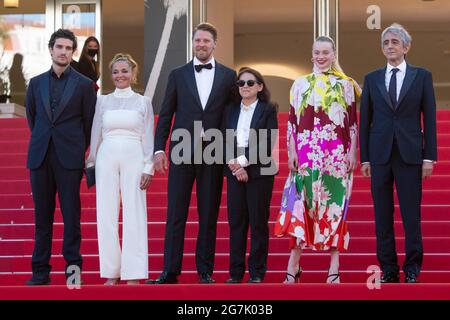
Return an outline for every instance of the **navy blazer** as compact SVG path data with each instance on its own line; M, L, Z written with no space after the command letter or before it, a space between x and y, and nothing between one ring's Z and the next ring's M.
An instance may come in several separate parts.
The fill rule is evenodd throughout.
M89 145L92 125L97 97L91 80L72 69L62 96L60 105L53 116L51 112L49 88L51 73L48 71L31 79L27 90L26 101L26 110L28 123L31 133L28 152L27 167L31 169L37 169L42 163L46 155L50 140L53 142L59 160L65 169L84 169L85 152Z
M393 107L388 94L385 83L385 77L386 67L370 72L365 78L360 107L360 162L369 162L374 165L382 165L387 163L390 159L393 142L395 137L402 160L409 164L422 164L424 159L437 160L436 119L436 105L433 87L432 74L427 70L407 64L405 78L399 96L397 107ZM423 128L420 122L423 115Z
M225 140L225 145L229 148L233 148L235 153L230 153L224 152L225 164L238 156L242 153L251 164L245 168L250 179L262 178L266 176L272 176L277 174L278 170L272 156L272 150L278 138L278 128L277 111L273 105L259 101L254 111L249 128L256 130L256 141L254 140L255 136L250 134L249 139L248 147L241 151L237 150L237 139L234 133L232 141L230 136L226 134L226 129L232 129L236 132L239 117L241 110L240 103L236 103L227 107L224 117L223 129ZM224 174L229 178L236 178L226 164L224 167ZM260 158L260 152L265 156L270 157L270 162ZM267 135L261 135L259 130L266 129ZM276 136L271 135L271 130L276 130ZM265 145L265 150L260 151L261 146ZM263 169L268 172L262 175Z
M173 122L172 132L177 129L185 129L189 132L191 139L191 155L194 151L194 121L199 121L205 131L211 128L220 129L225 106L229 103L231 92L236 80L236 72L229 68L216 62L214 80L211 92L204 110L203 110L198 92L194 71L193 60L187 64L173 70L170 73L162 106L158 119L155 136L155 151L165 150L167 139L169 135L172 119L175 113L175 118ZM169 150L179 142L171 140Z

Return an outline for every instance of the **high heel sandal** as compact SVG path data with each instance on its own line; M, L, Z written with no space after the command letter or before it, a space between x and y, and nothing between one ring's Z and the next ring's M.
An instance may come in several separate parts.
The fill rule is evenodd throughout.
M328 274L327 279L327 283L331 284L336 283L340 283L340 276L339 272L335 274ZM329 278L332 278L329 282L328 281Z
M107 280L104 284L105 285L110 286L114 285L118 285L120 280L121 279L115 278L111 278Z
M284 282L285 284L294 283L298 283L302 272L303 270L300 268L295 275L290 274L292 273L286 272L285 280ZM290 279L293 279L293 281L290 281Z

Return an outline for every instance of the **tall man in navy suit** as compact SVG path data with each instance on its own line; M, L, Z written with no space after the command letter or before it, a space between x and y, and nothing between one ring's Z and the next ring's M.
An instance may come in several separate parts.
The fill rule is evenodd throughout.
M399 270L395 245L394 226L394 205L393 186L395 182L405 234L405 243L406 255L403 267L406 283L417 283L422 264L423 251L420 220L421 214L422 180L432 174L434 163L437 159L436 124L436 106L431 73L424 69L407 64L404 59L411 46L411 37L401 25L394 24L383 31L381 38L382 51L387 59L387 66L369 73L365 78L361 101L360 124L360 157L362 164L361 172L365 176L371 176L371 187L375 213L377 245L377 256L383 272L381 283L400 282ZM423 128L420 122L423 116Z
M189 155L183 154L183 158L190 160L177 163L171 151L178 142L171 140L169 148L170 167L168 181L168 203L164 255L164 269L159 278L146 282L156 284L177 283L177 277L181 272L183 253L185 230L193 184L196 180L197 201L199 222L196 251L196 264L200 283L213 283L211 276L213 272L216 237L216 230L223 178L223 164L207 164L202 159L200 163L196 163L194 153L203 151L207 146L207 142L202 139L203 133L209 129L220 129L225 106L229 100L236 77L236 72L215 61L213 53L217 43L217 30L211 24L203 23L194 28L193 41L194 59L187 64L173 70L169 76L165 96L157 125L155 136L155 147L154 164L157 172L164 174L169 167L169 161L164 151L169 134L172 120L175 114L171 137L175 136L175 132L188 132L191 138L191 151ZM195 122L201 127L200 133L194 132Z
M42 285L49 284L51 267L50 263L56 192L58 196L64 223L64 239L62 252L66 262L65 275L69 277L82 267L82 258L80 252L81 233L80 222L81 207L80 200L80 183L82 178L85 160L85 152L89 144L93 117L95 112L96 96L92 81L78 73L69 66L72 56L77 47L76 36L69 30L60 29L51 35L48 45L52 61L50 70L31 79L27 90L26 103L27 120L31 131L28 154L27 166L30 170L30 178L35 208L35 244L32 260L33 277L26 284L31 285Z

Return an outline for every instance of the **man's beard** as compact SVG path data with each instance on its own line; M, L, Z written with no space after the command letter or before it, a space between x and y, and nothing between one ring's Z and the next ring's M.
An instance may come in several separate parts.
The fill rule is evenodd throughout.
M56 60L53 60L53 63L60 67L65 67L69 65L70 63L71 62L62 63Z

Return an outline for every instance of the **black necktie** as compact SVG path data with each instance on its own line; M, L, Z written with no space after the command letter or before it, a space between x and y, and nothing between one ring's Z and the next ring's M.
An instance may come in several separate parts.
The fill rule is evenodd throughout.
M392 74L389 85L389 93L390 99L394 108L398 107L397 106L397 79L396 74L399 70L398 68L394 68L390 71L392 71Z
M194 66L196 71L199 72L204 68L209 70L213 68L212 64L210 63L206 64L202 64L196 65Z

